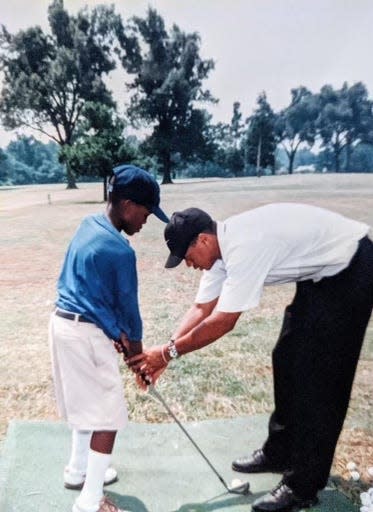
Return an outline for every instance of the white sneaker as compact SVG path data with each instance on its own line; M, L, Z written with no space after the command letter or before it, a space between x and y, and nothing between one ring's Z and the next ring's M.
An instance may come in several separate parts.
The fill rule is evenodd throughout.
M72 469L68 466L66 466L64 472L64 487L71 490L81 490L84 484L85 478L85 473ZM118 480L118 473L113 467L109 467L105 473L104 485L110 485Z
M107 497L105 495L100 502L98 511L96 512L130 512L119 508ZM91 512L84 509L83 509L78 505L75 502L72 508L72 512Z

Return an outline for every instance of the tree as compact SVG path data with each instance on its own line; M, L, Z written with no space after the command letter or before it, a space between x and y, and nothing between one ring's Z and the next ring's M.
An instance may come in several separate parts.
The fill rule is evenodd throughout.
M294 167L301 166L310 166L314 165L316 168L317 162L317 154L313 153L310 149L306 148L302 148L298 150L294 160Z
M242 114L240 110L240 102L234 102L233 107L233 112L231 122L228 129L228 139L227 137L228 147L226 148L225 163L234 176L239 176L243 174L244 168L244 154L242 145L244 130L244 124L242 121Z
M246 159L246 163L256 167L256 173L259 178L263 168L270 167L274 174L275 156L276 145L275 134L275 115L270 105L267 100L265 92L262 92L259 96L257 102L258 106L251 117L248 118L248 129L244 143Z
M243 174L244 168L244 152L242 147L245 130L245 126L242 120L242 115L239 102L234 102L232 116L230 124L225 123L209 124L207 132L212 154L210 158L213 165L209 167L209 171L215 167L219 175L232 176L239 176Z
M3 184L7 182L9 176L8 165L8 158L5 152L0 148L0 184Z
M47 144L42 143L31 136L20 136L14 141L10 142L6 150L9 181L14 185L37 183L50 183L63 182L65 172L65 168L58 161L58 145L52 141Z
M233 113L230 126L230 132L233 142L235 148L238 149L241 147L242 137L244 133L244 124L242 121L242 114L240 110L240 102L234 102L233 107Z
M373 144L359 143L355 148L354 146L354 151L351 158L351 172L373 173Z
M220 122L216 124L209 124L207 132L207 137L210 142L210 146L212 150L211 159L212 166L208 166L210 170L213 166L217 167L219 176L223 175L225 169L225 174L227 177L227 156L230 146L230 125L228 124ZM197 176L196 171L195 171L193 176Z
M28 127L48 136L62 147L72 145L77 124L80 120L85 102L100 102L110 106L114 105L111 95L104 83L103 77L115 68L115 61L110 51L114 43L116 35L121 30L121 18L114 13L113 7L99 6L90 12L86 9L81 10L76 16L72 16L64 9L63 0L53 0L48 9L50 33L44 33L40 27L35 26L11 35L3 25L0 37L0 67L4 75L3 87L0 99L0 113L3 124L9 129ZM68 166L67 171L68 188L75 188L75 179L72 171Z
M133 91L129 113L133 122L145 122L153 130L147 141L146 147L158 157L163 175L163 183L171 183L172 156L178 152L188 159L196 158L199 150L205 151L206 147L201 138L206 130L207 117L205 112L196 108L197 103L214 101L209 91L202 90L202 83L214 66L213 60L202 60L199 54L200 39L197 33L188 34L183 32L175 24L168 33L163 19L155 10L150 8L145 19L134 17L121 40L124 51L122 62L127 72L135 76L128 88ZM196 135L200 137L196 148Z
M77 129L74 144L64 147L61 154L61 160L69 165L76 175L81 176L100 176L103 180L103 196L105 202L107 198L107 177L111 175L113 167L122 162L133 162L137 155L135 148L128 143L123 137L124 123L116 114L114 108L101 104L88 102L85 106L83 110L82 120Z
M359 82L350 87L345 82L340 90L335 90L332 86L327 85L322 88L318 96L319 106L320 112L317 121L317 127L322 140L322 147L332 152L334 156L334 168L336 172L340 172L341 168L341 159L344 150L346 154L345 170L349 170L352 152L355 146L361 142L369 142L373 140L373 124L372 103L368 98L368 93L364 84Z
M288 157L288 172L292 175L295 156L301 144L305 143L311 146L315 143L316 129L315 123L318 113L317 102L313 94L302 86L291 90L291 102L289 106L281 111L276 117L276 133L277 141L281 143Z

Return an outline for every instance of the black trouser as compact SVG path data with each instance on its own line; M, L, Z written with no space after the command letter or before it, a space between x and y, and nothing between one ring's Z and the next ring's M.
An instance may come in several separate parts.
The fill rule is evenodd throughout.
M298 283L295 296L291 305L286 308L284 320L279 339L273 353L275 408L269 423L269 436L263 447L265 454L273 460L288 463L289 470L284 475L284 481L298 495L305 498L313 496L326 485L332 463L336 445L346 414L356 368L365 332L373 308L373 242L366 237L360 241L359 246L348 268L336 275L317 282L305 281Z

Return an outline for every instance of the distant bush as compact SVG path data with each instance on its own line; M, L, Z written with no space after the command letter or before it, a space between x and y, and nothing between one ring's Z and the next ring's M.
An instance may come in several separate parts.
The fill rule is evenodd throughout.
M32 137L23 136L10 143L2 153L3 157L0 162L0 184L15 185L61 183L66 181L66 175L65 168L58 160L58 145L52 142L45 144Z
M190 178L194 178L219 177L225 177L223 178L233 177L233 175L230 171L215 163L210 161L206 161L208 162L189 163L176 174L180 177Z

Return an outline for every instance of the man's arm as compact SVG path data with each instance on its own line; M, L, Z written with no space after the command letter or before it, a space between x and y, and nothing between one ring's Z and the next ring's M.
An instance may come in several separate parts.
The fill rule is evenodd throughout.
M215 311L188 332L175 340L175 346L179 355L183 355L201 348L208 345L221 337L233 329L242 312L228 313ZM146 374L151 377L154 382L162 372L163 372L171 358L168 353L167 344L152 347L141 354L128 359L126 362L135 372L141 372Z
M187 333L180 337L176 338L175 342L175 346L179 355L183 355L190 352L200 349L215 341L233 329L241 313L240 312L229 313L225 312L213 311L208 317L203 319L200 323Z
M189 332L211 314L219 298L217 298L207 303L198 304L196 303L186 312L181 321L179 325L172 335L172 339L176 340Z

